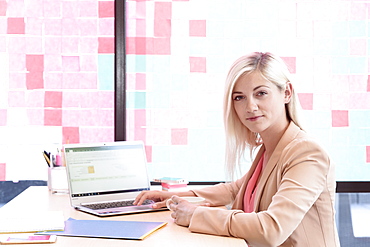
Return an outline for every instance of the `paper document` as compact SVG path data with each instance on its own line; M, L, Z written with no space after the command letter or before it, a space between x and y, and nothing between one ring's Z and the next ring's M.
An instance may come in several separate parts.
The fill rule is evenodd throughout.
M17 233L28 232L51 231L60 231L64 230L64 216L62 211L52 211L30 212L19 212L7 211L1 212L0 210L0 233Z

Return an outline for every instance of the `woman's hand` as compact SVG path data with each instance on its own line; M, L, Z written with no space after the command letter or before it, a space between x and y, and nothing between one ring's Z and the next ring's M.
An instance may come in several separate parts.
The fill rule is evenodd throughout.
M147 199L152 200L157 203L152 204L152 208L157 208L166 207L166 200L170 198L173 194L174 193L163 191L142 191L136 198L134 204L139 206Z
M209 208L210 204L206 203L199 205L192 204L186 200L181 198L177 196L172 196L171 198L174 203L169 204L170 209L172 212L171 217L174 218L175 223L179 225L186 226L186 227L190 225L190 222L192 217L195 210L198 206L208 206Z

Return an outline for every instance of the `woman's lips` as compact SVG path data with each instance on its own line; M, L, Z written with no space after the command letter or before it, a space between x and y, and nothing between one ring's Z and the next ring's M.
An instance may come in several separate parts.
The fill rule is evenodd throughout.
M254 116L256 117L251 117L246 119L246 120L250 121L254 122L252 121L257 121L258 119L262 117L263 116Z

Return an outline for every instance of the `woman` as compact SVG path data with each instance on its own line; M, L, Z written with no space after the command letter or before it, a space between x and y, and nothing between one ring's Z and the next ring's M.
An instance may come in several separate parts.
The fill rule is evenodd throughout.
M230 183L224 183L198 190L175 193L160 191L144 191L136 198L136 203L140 205L145 199L154 199L157 203L152 207L163 207L167 199L172 198L175 204L171 204L172 216L177 224L189 227L191 231L195 232L244 238L250 246L323 246L333 247L340 246L336 229L334 207L335 187L334 168L324 150L302 130L297 117L297 102L288 69L282 60L270 53L254 53L238 59L232 66L228 75L225 96L224 120L227 137L226 162L232 175L235 171L245 150L249 148L251 154L258 149L251 168L242 178ZM202 206L194 206L178 196L197 196L206 198L208 203ZM203 206L218 206L232 204L232 210Z

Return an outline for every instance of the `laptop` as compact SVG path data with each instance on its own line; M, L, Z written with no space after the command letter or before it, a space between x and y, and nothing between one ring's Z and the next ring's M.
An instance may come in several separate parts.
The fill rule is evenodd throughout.
M150 190L150 182L148 177L145 150L144 145L142 141L121 141L119 142L88 144L68 144L64 145L65 162L67 170L67 174L71 206L78 210L98 216L108 216L165 210L167 208L153 209L150 205L155 202L147 200L145 205L137 206L131 204L142 190Z

